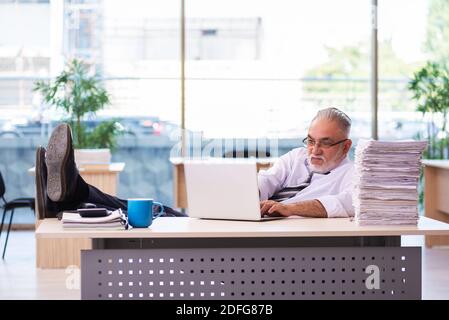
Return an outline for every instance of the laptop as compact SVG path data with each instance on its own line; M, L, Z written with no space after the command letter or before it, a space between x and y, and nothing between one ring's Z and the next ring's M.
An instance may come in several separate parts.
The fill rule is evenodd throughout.
M276 220L284 217L261 217L256 163L252 160L248 159L219 159L197 160L188 160L184 162L188 208L188 213L190 217L210 219L240 220L255 221Z

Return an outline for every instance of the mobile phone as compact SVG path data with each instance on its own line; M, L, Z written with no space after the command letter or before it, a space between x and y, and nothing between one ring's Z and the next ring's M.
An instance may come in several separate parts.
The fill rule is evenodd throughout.
M85 208L83 209L79 209L77 210L78 214L82 217L87 217L85 218L92 217L103 217L107 216L111 214L107 209L103 208Z

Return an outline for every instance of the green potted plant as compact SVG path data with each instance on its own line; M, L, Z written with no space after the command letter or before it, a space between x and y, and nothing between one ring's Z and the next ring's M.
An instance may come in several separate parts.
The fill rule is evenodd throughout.
M417 111L423 112L423 116L430 113L430 121L428 122L426 135L428 140L428 148L425 154L425 158L436 159L443 159L448 157L449 147L448 149L449 142L447 129L447 125L449 109L449 71L446 66L439 63L432 62L428 62L424 67L417 71L409 82L408 88L411 90L413 99L417 101Z
M40 92L44 98L45 102L63 110L67 114L67 118L62 120L71 125L72 129L73 139L76 157L80 154L78 149L104 149L100 152L109 152L109 160L110 158L110 150L114 151L116 148L116 137L124 132L117 120L103 121L94 128L88 128L85 123L86 117L90 117L110 103L110 98L108 93L102 85L101 81L98 76L90 73L87 65L79 60L75 59L68 62L64 70L52 81L39 81L35 83L34 91Z
M417 102L417 106L416 110L422 112L423 118L427 113L430 117L430 121L427 121L427 130L424 134L420 133L415 137L419 140L427 138L428 144L427 149L424 153L424 158L431 159L443 159L448 158L449 146L449 141L447 133L447 120L449 108L449 72L446 66L435 62L429 62L415 73L407 86L412 93L412 98ZM420 211L423 211L424 199L424 177L422 172L419 184L419 199Z

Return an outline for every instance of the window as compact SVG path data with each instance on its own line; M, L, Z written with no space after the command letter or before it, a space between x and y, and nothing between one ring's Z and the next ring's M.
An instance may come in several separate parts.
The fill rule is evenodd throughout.
M436 40L429 38L431 30L438 22L435 12L430 11L431 7L446 1L420 0L409 1L399 0L397 1L379 1L379 33L378 37L379 51L379 139L409 139L416 138L418 133L423 131L425 126L422 120L422 115L416 111L416 102L412 101L412 94L407 88L408 82L413 73L419 69L431 55L433 50L438 50L438 48L430 49L429 42ZM441 12L442 16L449 16L449 12ZM445 41L441 41L441 49L443 49Z
M370 61L369 57L370 33L370 2L353 0L337 1L327 0L313 1L252 1L190 0L186 2L186 20L191 22L201 18L211 23L219 17L214 26L207 27L205 32L200 33L198 28L187 27L186 41L195 43L198 38L198 48L210 48L228 56L218 59L218 53L201 51L191 44L187 44L186 81L186 109L187 127L195 131L202 131L205 137L237 137L252 138L256 137L299 138L304 136L312 116L320 108L331 106L340 106L349 113L359 113L360 122L370 120ZM357 135L370 135L369 127L363 122Z

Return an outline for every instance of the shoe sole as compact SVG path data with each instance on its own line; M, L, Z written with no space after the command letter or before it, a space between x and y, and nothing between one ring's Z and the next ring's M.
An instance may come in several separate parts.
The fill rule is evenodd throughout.
M38 219L43 219L48 216L47 212L46 193L45 178L41 169L41 168L45 168L45 149L41 147L38 147L36 154L35 176L36 190L36 199L38 211Z
M69 127L63 124L56 127L50 138L46 153L47 175L47 194L50 199L55 202L62 201L66 194L66 190L67 182L65 178L65 174L64 169L70 152L71 136Z

